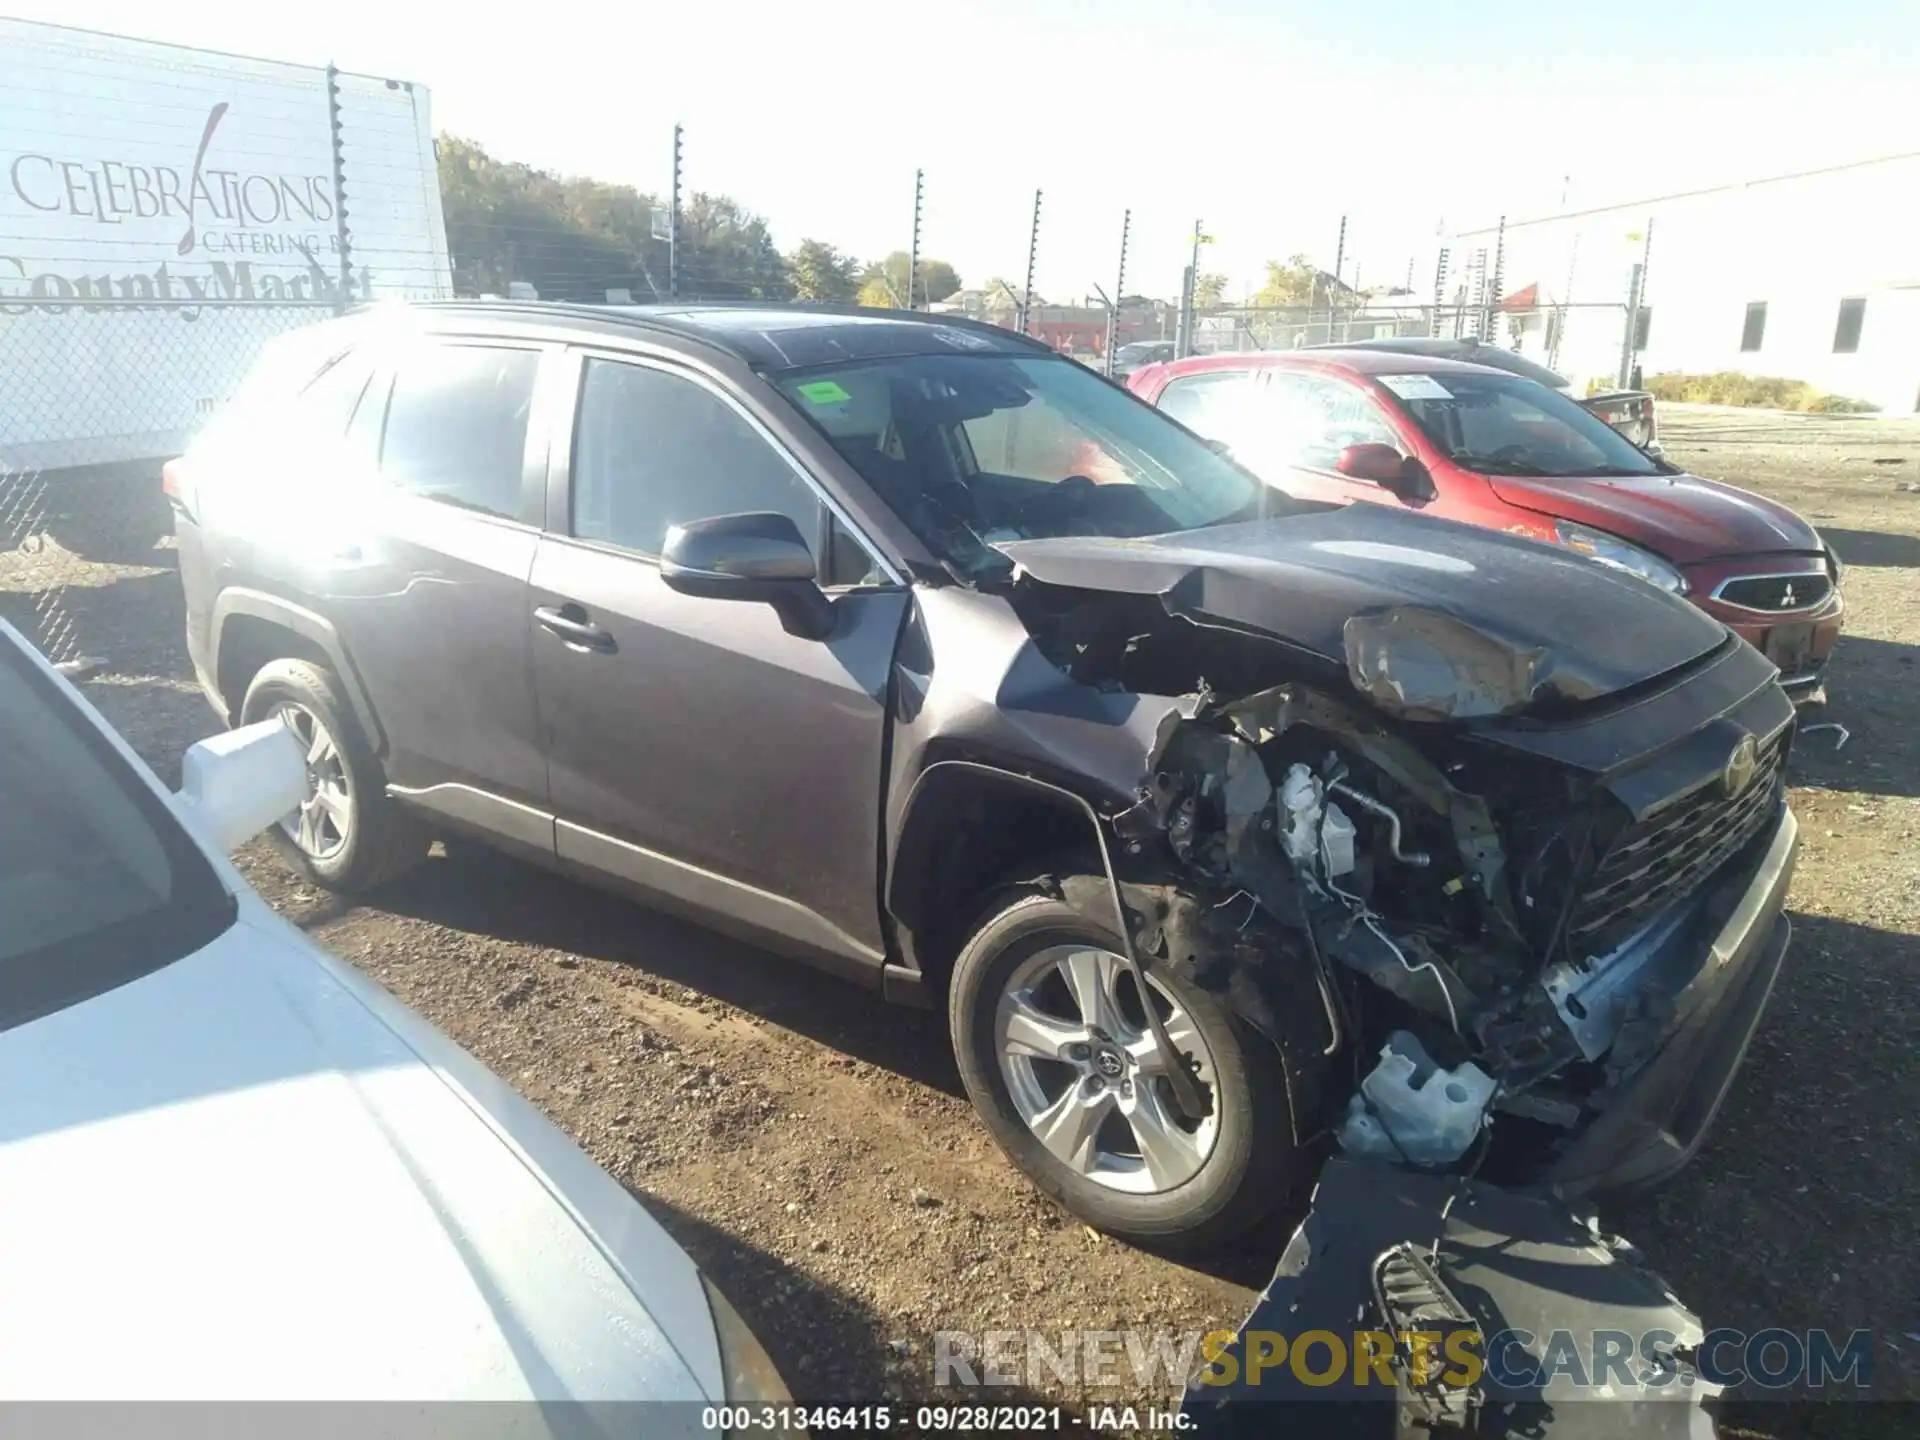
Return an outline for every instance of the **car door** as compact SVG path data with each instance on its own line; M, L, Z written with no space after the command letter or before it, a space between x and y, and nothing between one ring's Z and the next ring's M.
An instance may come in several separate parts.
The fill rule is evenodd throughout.
M327 578L325 605L376 714L390 787L416 804L548 854L552 824L546 813L546 765L536 726L527 628L528 586L544 499L547 427L540 413L541 367L564 358L558 347L466 336L413 339L387 351L348 428L348 451L361 457L350 523L315 526L314 542Z
M882 961L877 872L889 676L909 592L826 499L798 461L716 380L666 360L579 351L575 418L553 457L548 529L535 554L530 605L533 663L560 857L749 938L857 971ZM686 596L665 586L657 562L668 527L700 518L757 511L786 514L813 543L823 587L834 599L836 629L823 641L789 634L769 606Z

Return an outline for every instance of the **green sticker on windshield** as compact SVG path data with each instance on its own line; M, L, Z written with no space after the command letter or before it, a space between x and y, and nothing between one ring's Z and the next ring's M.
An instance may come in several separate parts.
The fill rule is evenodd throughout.
M852 397L841 385L832 381L816 381L802 384L796 387L799 394L810 403L817 405L839 404L849 402Z

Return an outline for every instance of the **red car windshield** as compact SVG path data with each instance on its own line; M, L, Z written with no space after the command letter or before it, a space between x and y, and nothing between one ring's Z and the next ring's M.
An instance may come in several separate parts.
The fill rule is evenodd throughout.
M1573 400L1539 383L1514 375L1457 371L1440 373L1403 373L1374 376L1395 403L1452 462L1483 473L1537 476L1649 476L1672 472Z

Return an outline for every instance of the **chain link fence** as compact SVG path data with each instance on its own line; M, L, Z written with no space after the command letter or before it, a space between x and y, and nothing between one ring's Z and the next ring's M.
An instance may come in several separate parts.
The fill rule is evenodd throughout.
M166 563L156 548L171 528L169 507L160 487L161 468L230 396L270 338L336 313L335 304L174 301L36 300L10 296L0 304L0 375L7 377L0 412L0 612L58 664L83 670L107 637L87 635L77 592L111 582L128 568Z

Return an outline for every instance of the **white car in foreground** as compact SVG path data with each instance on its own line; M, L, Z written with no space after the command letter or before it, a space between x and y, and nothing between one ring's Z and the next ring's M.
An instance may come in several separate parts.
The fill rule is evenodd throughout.
M788 1397L769 1359L727 1303L642 1206L505 1083L351 967L318 949L251 891L223 854L306 800L305 764L293 736L277 721L222 735L188 751L181 794L171 796L78 693L9 627L0 621L0 1355L0 1400L321 1400L549 1402L513 1408L539 1432L607 1405L648 1402L642 1422L624 1408L587 1427L653 1435L712 1433L715 1406L783 1404Z

